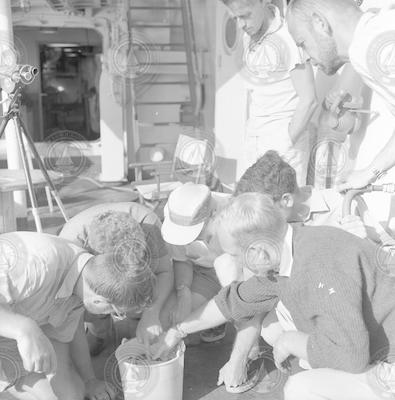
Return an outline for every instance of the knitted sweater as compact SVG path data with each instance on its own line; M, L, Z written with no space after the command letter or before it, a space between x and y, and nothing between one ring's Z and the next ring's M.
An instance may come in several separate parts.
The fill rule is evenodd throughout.
M290 277L278 277L271 281L266 278L254 277L245 282L235 282L221 291L215 298L216 304L227 318L237 320L270 311L279 299L289 311L298 330L308 334L308 361L313 368L331 368L356 373L363 371L370 362L380 359L395 351L395 279L382 271L379 265L379 248L367 241L339 229L330 227L308 227L294 226L293 243L293 265Z

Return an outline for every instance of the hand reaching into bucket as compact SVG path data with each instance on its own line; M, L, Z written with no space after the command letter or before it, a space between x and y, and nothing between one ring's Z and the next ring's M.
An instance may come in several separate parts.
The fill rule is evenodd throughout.
M90 400L113 400L116 398L117 394L114 388L110 387L110 385L105 382L101 381L97 379L90 379L86 384L86 397Z
M151 352L153 360L163 359L168 356L168 355L182 340L185 337L176 327L171 328L160 336L158 342L151 346Z
M137 327L136 334L137 340L148 348L162 333L163 331L159 318L159 314L156 310L152 309L147 309L143 314L141 319Z

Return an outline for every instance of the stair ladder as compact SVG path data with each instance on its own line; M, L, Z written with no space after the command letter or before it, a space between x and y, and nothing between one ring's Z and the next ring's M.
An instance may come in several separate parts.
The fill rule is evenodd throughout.
M133 41L135 40L142 45L137 46L136 56L139 61L146 64L142 75L134 81L135 103L138 124L138 131L134 138L137 153L136 162L149 162L149 152L155 146L161 146L165 151L165 160L171 160L179 134L185 131L185 126L198 127L201 123L201 83L199 59L196 48L191 6L191 0L131 0L130 15Z

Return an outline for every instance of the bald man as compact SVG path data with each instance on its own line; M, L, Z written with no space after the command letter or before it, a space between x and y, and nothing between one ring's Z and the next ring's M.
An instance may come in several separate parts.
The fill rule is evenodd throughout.
M395 4L394 0L388 0L387 6L379 10L369 10L363 13L354 0L292 0L288 8L287 19L290 32L298 46L305 50L311 58L312 63L320 67L327 75L334 75L344 64L349 62L367 85L382 98L395 118ZM339 187L340 190L363 187L375 181L395 165L395 132L389 141L373 160L368 167L360 171L355 171L348 177L347 182Z

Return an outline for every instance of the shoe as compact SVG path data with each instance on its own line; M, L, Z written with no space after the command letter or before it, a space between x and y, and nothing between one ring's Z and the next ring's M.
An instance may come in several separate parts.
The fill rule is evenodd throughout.
M105 349L106 345L106 340L102 338L100 338L88 332L87 334L86 334L89 347L90 355L93 357L98 355Z
M217 341L218 341L224 338L226 334L226 324L224 324L217 327L210 329L205 330L200 333L200 337L203 342L210 343Z
M256 386L260 379L262 375L264 368L264 359L259 358L252 360L250 359L247 364L247 380L242 385L226 387L226 390L228 393L237 394L243 393L251 389Z

